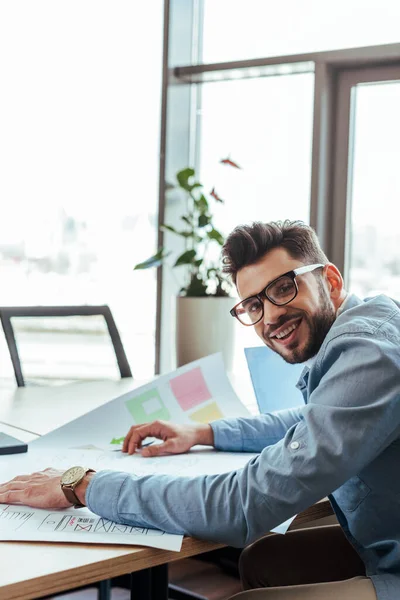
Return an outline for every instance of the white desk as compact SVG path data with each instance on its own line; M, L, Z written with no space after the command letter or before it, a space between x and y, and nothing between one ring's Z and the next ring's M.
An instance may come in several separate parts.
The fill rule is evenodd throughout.
M4 424L24 430L29 433L43 435L119 396L146 383L130 378L125 378L117 381L98 381L46 387L38 386L30 386L12 389L0 388L0 428Z

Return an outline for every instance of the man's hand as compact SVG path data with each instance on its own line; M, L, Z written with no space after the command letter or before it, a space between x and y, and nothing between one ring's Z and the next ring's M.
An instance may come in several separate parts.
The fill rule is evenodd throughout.
M66 498L60 486L60 479L65 470L59 470L48 468L43 471L27 475L18 476L6 483L0 485L0 503L11 504L20 504L38 508L64 508L72 506Z
M213 446L214 441L213 436L213 431L210 425L206 424L196 425L178 425L163 421L156 421L146 424L132 426L125 438L123 445L122 451L132 454L137 450L141 450L142 456L147 457L169 454L178 454L187 452L193 446L197 444ZM142 441L147 437L154 437L162 440L165 443L148 446L142 448Z

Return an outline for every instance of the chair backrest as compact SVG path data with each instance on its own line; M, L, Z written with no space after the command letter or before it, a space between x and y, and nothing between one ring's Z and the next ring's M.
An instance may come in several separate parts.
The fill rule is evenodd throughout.
M13 325L13 319L20 319L25 328L24 332L32 337L32 330L35 335L34 344L40 344L40 335L46 332L46 328L34 327L33 331L27 324L30 319L36 324L40 318L52 318L51 323L61 325L57 318L72 317L62 328L56 329L52 324L51 334L56 335L59 331L71 333L79 333L78 320L73 317L90 317L95 318L91 324L92 334L98 334L98 325L94 321L99 317L103 317L107 327L114 351L121 378L132 377L130 366L116 325L110 309L107 305L83 305L81 306L34 306L0 307L0 317L13 367L17 384L20 388L26 385L23 374L16 336L16 331Z
M302 394L295 386L304 368L303 364L287 364L282 357L265 346L245 348L245 354L254 390L260 413L266 413L302 405L304 402Z

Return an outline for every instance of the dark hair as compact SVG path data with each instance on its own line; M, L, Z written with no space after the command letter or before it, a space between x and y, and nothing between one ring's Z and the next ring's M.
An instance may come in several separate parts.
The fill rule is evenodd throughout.
M312 228L301 221L294 221L286 220L266 223L260 222L254 222L250 225L239 225L228 236L223 246L222 251L223 272L231 276L233 282L236 283L237 272L243 267L257 263L261 259L271 250L278 247L285 248L291 257L310 264L318 263L327 264L328 260L321 248L316 233Z

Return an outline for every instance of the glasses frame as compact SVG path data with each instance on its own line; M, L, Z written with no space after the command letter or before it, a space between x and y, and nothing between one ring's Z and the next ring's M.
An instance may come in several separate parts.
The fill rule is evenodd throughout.
M257 294L254 294L242 300L233 307L230 311L231 316L235 317L243 326L254 326L262 320L264 316L264 300L266 299L274 305L277 306L285 306L294 300L298 294L298 285L296 279L297 276L313 271L318 268L322 268L326 265L317 263L319 264L306 265L287 272L279 276L267 284L263 290ZM283 277L287 277L291 278L295 286L295 295L289 300L282 303L278 303L268 296L268 289ZM244 323L240 319L236 312L237 307L246 301L252 298L256 298L261 302L262 310L260 318L253 323Z

